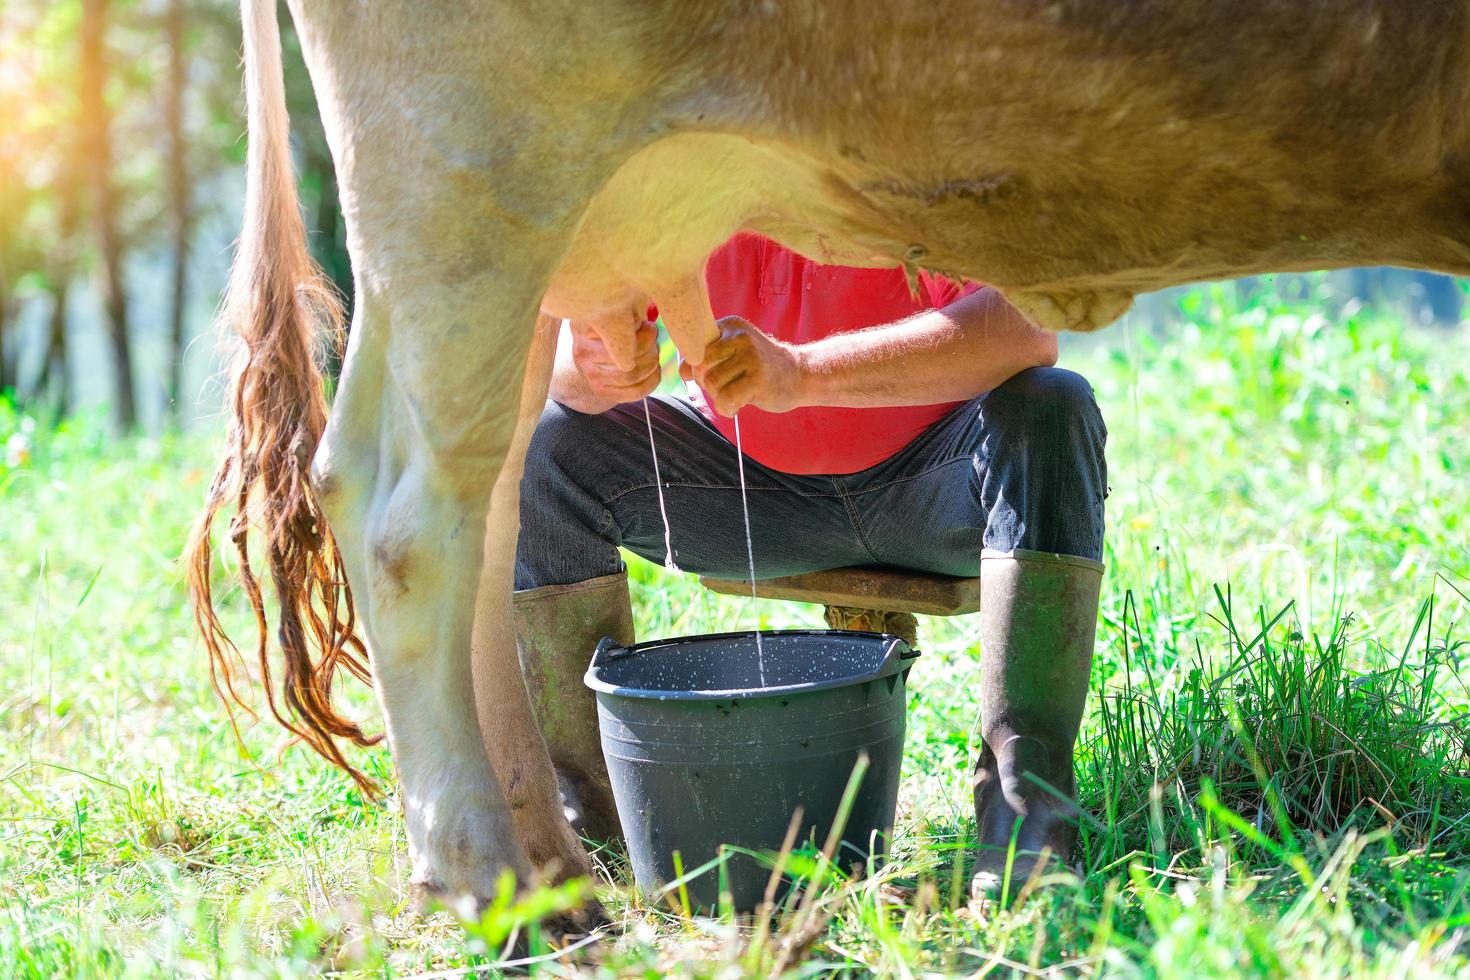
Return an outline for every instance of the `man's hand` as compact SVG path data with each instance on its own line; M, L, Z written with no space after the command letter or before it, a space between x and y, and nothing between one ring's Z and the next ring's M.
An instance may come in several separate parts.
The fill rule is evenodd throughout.
M702 387L716 412L727 417L733 416L743 406L752 405L769 412L783 413L798 407L805 375L799 347L773 339L742 318L731 316L718 321L721 336L706 348L704 362L696 367L681 363L680 371L682 379L695 381Z
M619 368L602 338L589 326L572 321L569 337L563 336L556 370L553 375L551 397L575 410L591 414L601 413L618 404L637 401L654 391L661 379L656 325L644 321L638 328L634 338L634 363L630 369Z

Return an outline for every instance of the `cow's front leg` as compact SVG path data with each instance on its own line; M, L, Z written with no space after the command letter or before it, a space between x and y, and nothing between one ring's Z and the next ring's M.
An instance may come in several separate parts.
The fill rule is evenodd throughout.
M415 884L453 899L484 900L496 894L497 878L508 869L523 883L531 880L531 865L514 832L511 812L483 749L472 681L470 642L490 495L512 446L534 306L527 296L509 296L489 276L482 282L439 283L436 289L391 296L360 291L358 316L331 422L316 458L315 479L359 601L379 697L398 771ZM486 310L525 309L524 323L488 325Z

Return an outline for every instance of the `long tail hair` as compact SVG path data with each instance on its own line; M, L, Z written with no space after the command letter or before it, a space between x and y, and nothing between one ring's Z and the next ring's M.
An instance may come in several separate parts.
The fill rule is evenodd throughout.
M292 169L275 0L241 0L249 139L244 223L219 317L239 338L228 389L229 416L226 451L210 486L206 509L193 532L185 556L194 616L209 655L212 682L235 724L235 706L255 714L237 685L245 660L224 629L214 609L212 527L221 509L234 504L227 533L237 555L239 580L255 614L255 658L271 714L295 736L348 773L367 794L377 792L372 782L345 759L340 739L365 746L380 741L332 708L333 679L338 667L371 684L366 652L357 634L353 602L340 555L309 480L309 468L326 423L327 409L320 358L323 338L339 345L344 334L340 300L309 255ZM249 542L259 535L278 619L279 677L272 664L269 621L261 583L252 562Z

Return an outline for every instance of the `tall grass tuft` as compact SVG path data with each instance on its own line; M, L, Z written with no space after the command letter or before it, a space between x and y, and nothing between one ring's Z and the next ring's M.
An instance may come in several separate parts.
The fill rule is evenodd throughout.
M1353 617L1340 616L1326 635L1305 636L1290 603L1268 617L1264 606L1250 623L1238 622L1229 592L1217 588L1215 620L1223 636L1224 652L1210 657L1197 637L1193 657L1181 658L1164 676L1141 645L1135 607L1125 602L1125 654L1129 660L1122 683L1097 698L1098 734L1082 751L1084 806L1102 821L1088 836L1089 860L1096 867L1133 853L1205 852L1227 829L1198 802L1203 792L1217 805L1250 821L1257 832L1295 851L1310 848L1312 841L1388 826L1400 847L1460 851L1470 842L1470 828L1444 815L1470 813L1470 717L1446 698L1456 681L1455 662L1463 645L1430 637L1434 599L1424 600L1412 634L1397 655L1377 648L1367 661L1383 665L1359 671L1352 668Z

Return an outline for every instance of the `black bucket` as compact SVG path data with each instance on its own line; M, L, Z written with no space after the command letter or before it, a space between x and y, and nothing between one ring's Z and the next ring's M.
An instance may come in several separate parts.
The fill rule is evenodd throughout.
M868 857L871 841L882 852L894 821L905 726L905 681L915 653L900 639L885 634L845 631L795 630L763 632L759 658L753 633L731 633L662 640L622 647L607 639L600 643L584 681L596 693L602 744L636 879L646 894L717 857L723 844L763 854L779 852L796 808L804 812L797 843L824 844L855 765L865 752L870 761L844 830L838 863L845 868ZM752 910L761 903L772 864L732 850L728 853L723 878L736 910ZM720 868L713 868L686 883L691 903L706 910L717 906L721 885Z

